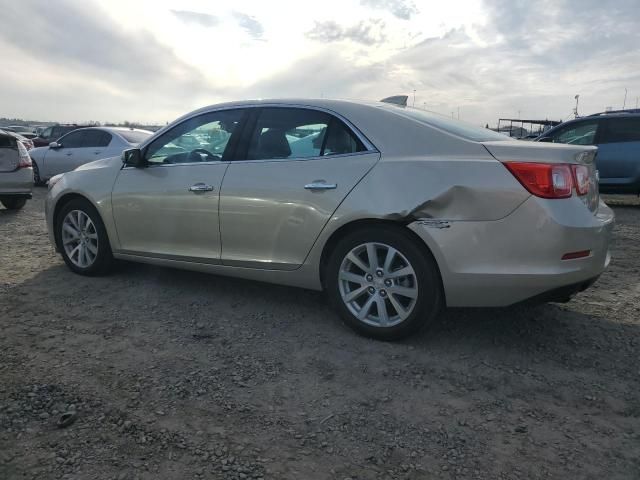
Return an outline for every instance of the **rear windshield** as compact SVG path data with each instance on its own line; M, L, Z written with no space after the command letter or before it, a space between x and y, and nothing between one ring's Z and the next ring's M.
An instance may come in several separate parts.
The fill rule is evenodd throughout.
M0 132L0 148L16 148L16 140L11 136L1 131Z
M394 112L407 117L443 130L449 133L459 136L468 140L480 142L486 141L509 140L506 136L486 128L480 127L458 120L453 119L446 116L409 107L392 107Z
M124 138L128 142L133 144L137 144L141 143L145 140L151 136L151 132L136 131L131 130L127 131L118 131L118 134Z

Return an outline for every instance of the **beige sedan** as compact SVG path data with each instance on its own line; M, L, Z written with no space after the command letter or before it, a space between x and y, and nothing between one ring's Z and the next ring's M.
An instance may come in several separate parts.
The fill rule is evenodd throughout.
M114 258L214 273L325 291L346 323L362 334L382 339L394 339L408 335L434 319L443 306L504 306L527 300L564 300L593 283L609 263L609 239L614 213L599 200L594 162L596 148L512 141L497 133L416 109L391 104L321 100L239 101L208 107L183 116L119 158L100 160L51 179L46 208L51 241L72 271L89 276L106 272Z

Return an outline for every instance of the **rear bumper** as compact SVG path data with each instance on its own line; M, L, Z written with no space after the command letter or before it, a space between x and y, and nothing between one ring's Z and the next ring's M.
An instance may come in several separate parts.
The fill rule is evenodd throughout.
M30 168L21 168L11 172L4 172L0 173L0 195L3 196L15 195L28 196L30 197L33 187L33 170Z
M490 307L507 306L537 297L542 298L550 292L560 293L561 298L564 289L572 293L593 283L610 263L609 243L615 214L601 201L596 215L590 212L576 196L563 200L547 200L531 197L510 215L500 220L484 222L449 222L447 228L414 222L410 226L430 247L440 268L447 305L453 307ZM560 260L565 253L590 250L589 257L569 260Z

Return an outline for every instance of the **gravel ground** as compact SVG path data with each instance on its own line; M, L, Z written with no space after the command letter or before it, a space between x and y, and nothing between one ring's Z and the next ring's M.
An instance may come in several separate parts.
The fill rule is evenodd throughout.
M43 215L44 190L39 188L23 212L0 211L0 479L26 478L121 479L384 479L388 478L499 479L640 479L640 202L635 198L607 197L617 213L612 265L595 286L567 304L497 310L458 310L446 312L439 326L401 343L382 343L360 338L344 327L319 293L141 265L123 264L109 277L86 278L70 273L48 243ZM70 426L58 427L64 413Z

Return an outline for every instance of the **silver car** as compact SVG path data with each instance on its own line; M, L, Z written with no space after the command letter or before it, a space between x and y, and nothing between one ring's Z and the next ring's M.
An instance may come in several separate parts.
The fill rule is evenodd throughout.
M40 147L29 151L33 164L35 184L43 184L54 175L72 170L83 164L104 158L120 155L123 150L136 146L151 136L152 132L139 129L112 127L92 127L73 130L56 141L52 142L46 147Z
M46 204L46 216L51 241L72 271L89 276L106 272L115 258L194 270L325 291L347 324L362 334L381 339L398 339L433 321L442 307L505 306L528 300L564 300L593 283L609 263L609 239L615 216L599 198L594 163L596 148L512 141L500 134L412 108L388 104L325 100L231 102L197 110L168 125L135 149L128 150L119 158L104 159L52 178Z
M24 145L12 134L0 130L0 202L6 209L15 210L21 209L32 196L33 174L30 158Z

